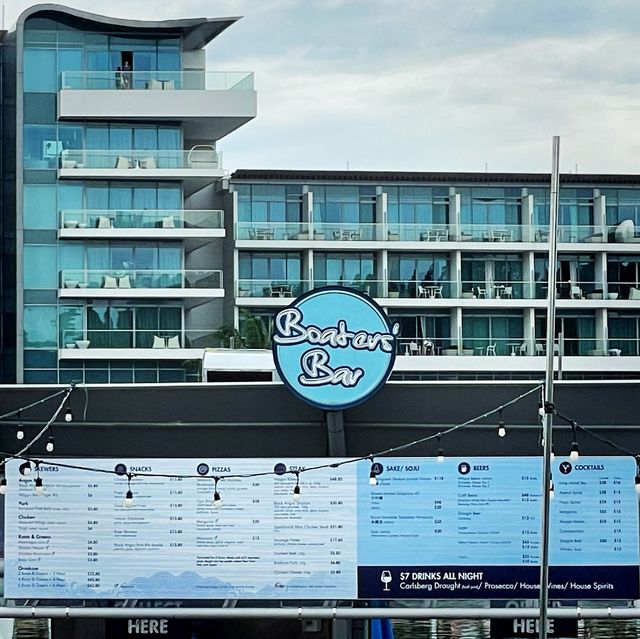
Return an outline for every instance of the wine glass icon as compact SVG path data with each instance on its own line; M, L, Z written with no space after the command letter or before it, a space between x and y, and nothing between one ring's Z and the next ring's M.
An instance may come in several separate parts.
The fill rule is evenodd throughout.
M392 580L392 576L391 571L387 570L383 570L381 573L380 580L385 584L384 589L385 592L389 592L389 584Z

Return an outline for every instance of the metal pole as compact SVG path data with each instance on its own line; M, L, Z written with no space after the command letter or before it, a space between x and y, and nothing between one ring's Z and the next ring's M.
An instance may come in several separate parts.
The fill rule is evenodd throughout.
M25 606L21 607L0 607L0 618L52 619L56 618L77 619L85 618L104 619L287 619L367 619L375 618L412 619L539 619L539 610L535 608L410 608L398 607L390 608L316 607L284 608L278 607L256 608L131 608ZM640 619L640 609L634 608L551 608L548 617L555 619Z
M553 139L549 231L548 283L547 327L546 340L546 370L544 392L544 410L543 421L544 445L543 456L542 503L540 584L539 607L539 639L547 639L549 568L549 517L550 503L552 434L553 416L554 348L557 256L557 227L559 188L559 156L560 138L554 135Z

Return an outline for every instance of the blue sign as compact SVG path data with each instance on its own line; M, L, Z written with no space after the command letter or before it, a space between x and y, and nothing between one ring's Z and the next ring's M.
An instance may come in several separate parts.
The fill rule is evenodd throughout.
M359 404L379 390L389 377L394 364L399 324L392 325L383 310L369 297L359 292L341 287L323 287L302 295L276 316L272 342L275 365L282 380L293 393L310 404L328 410L339 410Z

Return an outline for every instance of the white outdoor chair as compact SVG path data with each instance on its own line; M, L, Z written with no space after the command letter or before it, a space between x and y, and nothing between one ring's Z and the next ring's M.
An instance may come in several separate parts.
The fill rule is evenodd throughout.
M526 357L528 350L528 346L526 342L524 342L520 345L519 350L519 355L525 355Z
M489 344L486 348L486 354L487 356L491 355L495 356L496 354L496 345L495 343L493 344Z
M480 298L485 298L486 300L486 288L485 288L478 286L477 288L476 286L477 293L477 297Z
M502 292L502 297L506 299L512 299L513 295L513 286L505 286Z
M180 339L179 335L175 335L166 339L167 348L180 348Z
M166 343L165 338L155 335L154 334L153 339L152 348L156 349L159 348L164 348L166 347Z
M426 298L428 297L426 288L418 284L417 289L417 297L420 298Z
M582 291L580 287L575 285L571 285L570 290L570 298L573 299L582 299L583 295Z

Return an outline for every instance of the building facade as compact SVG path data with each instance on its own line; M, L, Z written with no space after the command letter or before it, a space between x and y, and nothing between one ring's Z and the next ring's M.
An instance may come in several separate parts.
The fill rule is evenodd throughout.
M227 233L234 238L233 262L228 254L225 270L234 274L233 320L248 346L261 347L261 335L267 342L274 313L303 291L326 285L353 287L374 297L401 328L395 374L396 379L427 379L542 378L545 362L549 221L549 175L540 174L477 174L240 170L230 180L232 212L226 217L235 224ZM635 237L640 221L640 176L563 175L561 181L558 248L556 341L557 364L567 378L639 377L640 371L640 238ZM208 354L211 369L216 370L222 355ZM266 357L255 369L269 369Z
M54 5L37 5L22 13L14 30L3 36L5 100L15 103L15 112L3 108L5 133L16 144L12 155L4 156L3 167L16 201L5 200L3 224L15 258L15 298L7 297L15 314L15 365L6 354L5 365L14 367L15 381L30 383L180 381L196 379L202 348L222 321L223 293L222 257L224 192L220 191L220 179L226 175L217 142L257 114L252 73L207 72L205 46L238 19L232 18L145 22L109 18Z

